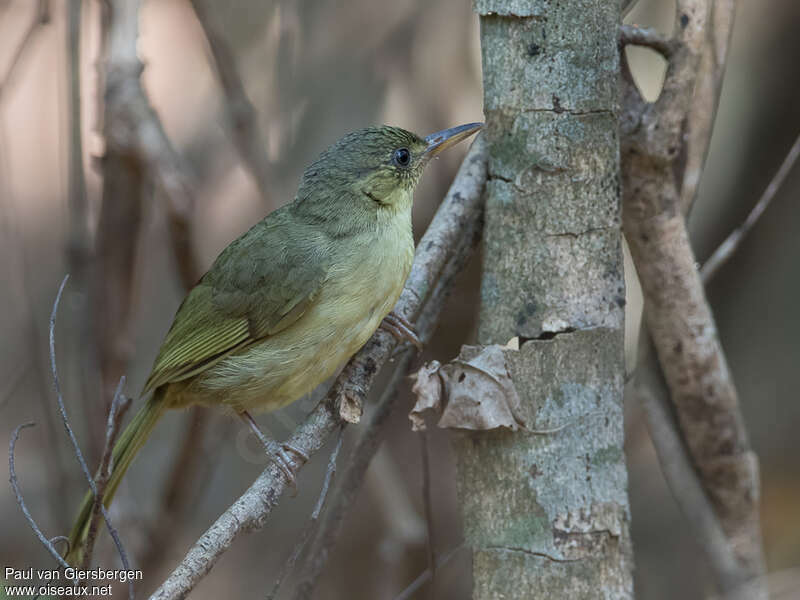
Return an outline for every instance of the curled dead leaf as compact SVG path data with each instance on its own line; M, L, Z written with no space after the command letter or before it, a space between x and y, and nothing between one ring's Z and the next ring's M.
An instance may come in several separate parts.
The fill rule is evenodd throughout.
M414 375L415 383L412 390L418 399L409 416L414 430L424 429L424 412L430 411L441 415L437 425L443 428L454 428L474 430L489 430L504 426L514 431L526 425L520 417L520 400L508 370L503 351L509 348L496 345L482 347L463 346L458 358L443 366L435 361L424 366Z
M410 376L414 381L412 392L417 398L416 402L409 415L413 431L425 430L426 426L423 413L428 410L437 414L441 412L442 382L438 372L442 364L435 360L424 365L415 373Z

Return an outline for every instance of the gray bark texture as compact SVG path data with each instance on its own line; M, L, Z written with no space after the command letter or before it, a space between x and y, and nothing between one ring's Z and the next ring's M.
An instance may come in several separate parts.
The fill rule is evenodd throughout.
M632 563L623 436L623 311L625 295L621 246L617 92L619 65L617 39L620 15L619 2L523 0L474 0L480 16L487 140L489 151L479 343L504 343L518 335L520 350L505 350L507 365L519 395L527 430L459 433L454 442L458 459L458 488L467 543L473 552L474 599L525 598L632 599Z

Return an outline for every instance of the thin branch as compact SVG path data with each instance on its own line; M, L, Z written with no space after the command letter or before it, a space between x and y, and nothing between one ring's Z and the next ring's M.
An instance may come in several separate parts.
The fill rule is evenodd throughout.
M800 136L798 136L780 167L743 223L729 234L702 266L700 274L705 284L718 272L720 267L728 261L738 248L744 238L751 230L767 208L791 170L800 154Z
M400 593L393 600L408 600L414 597L414 594L428 581L433 579L434 570L430 567L424 571L410 584ZM460 550L464 548L463 543L445 554L436 561L436 568L439 569L445 566Z
M634 391L643 408L650 435L663 473L677 503L691 527L693 533L705 551L717 577L727 582L726 586L729 590L744 582L742 573L731 546L701 483L683 439L670 402L668 388L656 356L650 335L643 326L639 342L639 355L634 380Z
M64 404L56 362L55 343L55 329L57 312L61 297L70 275L65 275L61 283L54 301L49 324L49 345L50 363L57 403L65 429L73 447L74 452L95 499L99 496L97 487L93 478L90 473L71 426ZM123 565L126 570L130 569L128 558L118 533L113 525L102 501L100 507L107 529L115 544ZM129 598L134 598L133 582L132 579L129 583Z
M48 0L38 0L36 9L29 25L21 37L19 42L14 50L12 51L8 66L5 73L0 81L0 98L1 100L8 87L25 51L31 44L33 39L43 26L50 22L50 16Z
M269 200L270 196L269 162L266 152L266 145L261 138L256 112L246 93L243 82L236 66L235 58L223 37L217 30L205 9L204 0L191 0L192 7L207 39L212 63L220 82L225 98L224 109L235 147L241 159L254 178L263 200Z
M89 523L89 527L84 549L81 569L88 569L91 565L91 561L99 523L100 509L111 474L111 463L115 441L119 432L122 419L125 413L131 404L131 398L125 397L122 393L126 378L122 376L118 384L109 410L106 429L105 443L101 458L101 462L95 480L97 491L93 504Z
M266 596L267 600L274 600L280 590L281 585L286 576L290 573L315 530L321 513L326 500L331 482L336 470L337 459L344 440L344 427L341 427L336 444L329 458L328 465L319 497L309 521L306 525L292 553L284 564L275 581L271 590Z
M69 566L51 542L42 532L29 511L24 501L17 479L15 468L15 459L14 455L16 443L19 437L20 431L25 428L33 427L36 423L30 422L17 426L12 433L9 446L9 466L10 482L17 502L27 521L41 543L62 567L68 568Z
M439 279L451 257L451 250L462 236L462 230L479 221L481 213L481 197L486 175L486 144L480 135L474 143L445 199L420 243L406 286L395 308L397 314L413 322L431 291L430 282ZM205 532L189 551L183 561L150 598L160 600L184 598L211 569L219 558L242 533L260 528L279 501L287 484L277 467L271 464L242 496ZM309 457L320 449L331 434L341 426L338 404L346 393L367 389L374 379L378 370L387 360L396 344L394 336L379 329L356 356L349 362L328 393L290 437L289 443ZM296 462L295 468L303 466Z
M687 109L685 128L687 134L682 159L683 166L682 180L680 184L680 206L684 215L688 215L696 198L710 145L712 132L718 108L732 34L737 0L705 0L702 4L703 9L710 5L707 23L704 33L704 43L700 54L691 102Z
M666 58L670 58L676 49L676 40L669 38L653 28L640 27L635 25L624 24L620 26L620 43L621 47L629 45L648 47L656 51Z

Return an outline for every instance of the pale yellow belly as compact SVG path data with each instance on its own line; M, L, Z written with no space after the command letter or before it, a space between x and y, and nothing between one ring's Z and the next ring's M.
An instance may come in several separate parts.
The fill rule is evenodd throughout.
M170 402L174 407L197 403L227 406L235 410L262 411L275 410L304 396L329 377L366 342L397 301L413 260L413 243L409 234L406 246L381 254L372 253L356 261L346 261L332 271L317 300L294 324L281 332L228 357L185 383L171 386Z

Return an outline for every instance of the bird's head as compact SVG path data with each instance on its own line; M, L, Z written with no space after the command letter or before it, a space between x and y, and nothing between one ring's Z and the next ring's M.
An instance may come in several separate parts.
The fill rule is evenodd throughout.
M329 147L305 170L298 193L298 207L319 219L329 215L332 219L335 214L373 214L388 211L394 212L410 208L414 189L429 161L443 151L470 136L483 126L479 123L471 123L434 133L424 138L403 129L387 126L368 128L349 133Z

